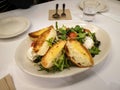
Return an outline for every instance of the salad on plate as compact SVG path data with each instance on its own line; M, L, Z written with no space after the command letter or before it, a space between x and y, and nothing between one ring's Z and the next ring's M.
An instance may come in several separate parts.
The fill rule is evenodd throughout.
M35 65L39 66L39 71L56 72L62 71L65 69L70 69L70 67L74 67L85 68L94 66L94 60L93 58L101 52L100 47L99 49L101 42L97 39L96 34L96 33L83 27L79 25L75 25L74 27L68 27L64 25L63 25L59 27L58 23L56 21L55 27L52 25L42 29L32 32L31 31L28 35L32 42L27 52L27 56L30 61L34 63L35 63Z

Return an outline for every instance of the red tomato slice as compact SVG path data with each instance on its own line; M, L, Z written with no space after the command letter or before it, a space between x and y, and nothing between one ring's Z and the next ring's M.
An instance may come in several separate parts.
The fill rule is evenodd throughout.
M77 36L78 35L74 32L70 32L68 36L71 38L69 39L75 39Z

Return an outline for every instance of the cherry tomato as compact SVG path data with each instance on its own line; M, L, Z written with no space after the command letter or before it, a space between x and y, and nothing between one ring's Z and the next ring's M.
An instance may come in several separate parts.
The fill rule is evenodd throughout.
M71 38L69 39L75 39L77 36L78 35L74 32L70 32L68 36Z

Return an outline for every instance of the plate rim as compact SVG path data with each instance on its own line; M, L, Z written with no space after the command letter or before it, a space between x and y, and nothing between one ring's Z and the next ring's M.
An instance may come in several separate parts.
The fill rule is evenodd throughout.
M10 38L17 36L23 33L29 29L31 25L31 24L30 20L26 17L22 16L7 16L9 17L5 17L1 19L0 20L8 19L12 19L10 20L15 19L17 18L18 20L19 18L24 20L23 21L27 23L25 27L23 28L25 29L22 29L17 32L13 33L9 35L3 35L1 36L0 34L0 37L1 39Z
M56 75L51 75L49 76L41 74L43 75L39 74L41 75L39 75L35 73L30 72L25 69L16 61L17 57L17 54L16 56L18 49L22 43L23 42L28 38L30 37L25 38L20 44L16 50L15 57L15 61L19 68L26 73L33 76L44 78L62 78L74 75L80 73L81 73L92 68L93 68L98 64L105 60L105 59L108 55L110 51L111 45L111 40L109 34L103 29L93 24L89 24L89 25L93 25L98 28L101 30L99 31L103 31L107 36L109 40L109 45L110 43L109 47L108 47L106 52L102 58L100 58L100 60L96 63L95 63L93 67L87 68L82 68L82 71L79 71L79 70L73 73L62 75L54 76ZM85 23L83 24L87 24L89 23ZM78 23L78 22L77 21L77 23ZM80 23L79 22L79 24L80 24ZM78 68L78 67L77 66L77 68Z

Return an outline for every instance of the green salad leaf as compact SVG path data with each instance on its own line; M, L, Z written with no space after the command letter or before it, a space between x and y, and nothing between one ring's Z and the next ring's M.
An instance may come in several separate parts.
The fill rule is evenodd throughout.
M50 38L49 40L45 40L47 41L49 46L52 47L52 46L54 42L54 38Z
M62 71L66 68L70 68L70 67L75 65L70 61L72 60L69 60L64 52L65 51L63 51L59 58L58 57L55 61L54 59L53 66L52 67L48 69L43 67L41 64L40 67L39 71L46 70L44 71L51 72Z
M97 47L94 46L90 49L89 50L90 52L93 57L96 55L98 55L101 50Z

